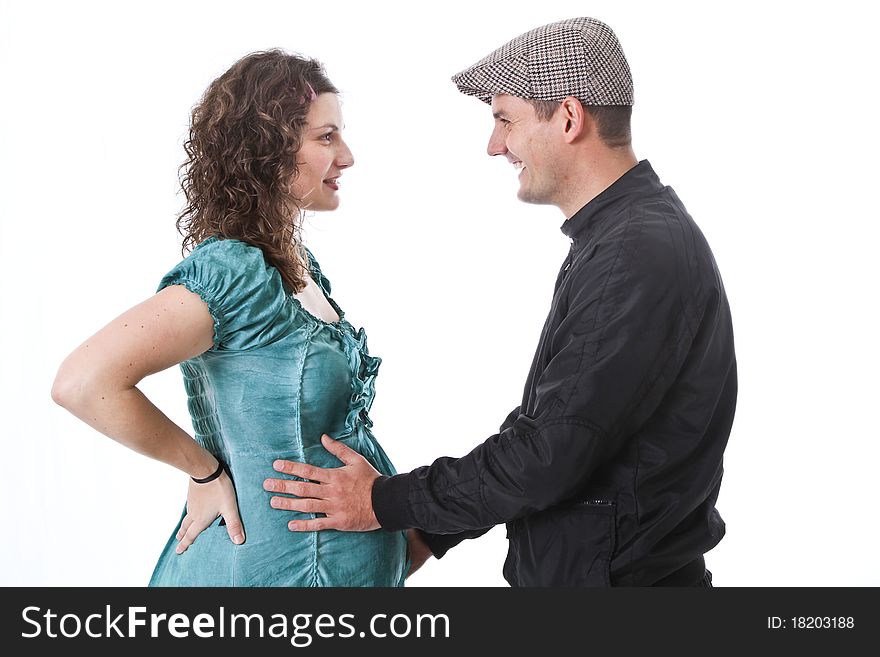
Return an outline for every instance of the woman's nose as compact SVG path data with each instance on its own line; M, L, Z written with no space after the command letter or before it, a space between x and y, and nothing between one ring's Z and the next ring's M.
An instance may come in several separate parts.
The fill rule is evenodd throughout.
M344 142L342 142L342 147L340 151L337 155L337 166L340 168L347 168L354 165L354 160L353 155L348 145Z

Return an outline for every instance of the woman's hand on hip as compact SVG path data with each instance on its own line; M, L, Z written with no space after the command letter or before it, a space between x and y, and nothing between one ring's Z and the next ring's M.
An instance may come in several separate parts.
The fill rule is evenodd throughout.
M245 542L244 529L240 518L235 491L231 479L225 471L216 479L207 483L200 483L190 480L187 501L187 512L176 535L179 543L175 550L178 555L185 552L196 539L198 535L213 523L219 515L225 519L227 532L233 543L239 545Z

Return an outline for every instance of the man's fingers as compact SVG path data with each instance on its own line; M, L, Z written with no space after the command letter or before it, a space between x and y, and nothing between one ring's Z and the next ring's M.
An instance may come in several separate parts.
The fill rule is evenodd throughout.
M346 465L348 465L358 458L363 458L360 454L343 443L335 440L326 434L322 434L322 442L325 448Z
M197 536L213 522L213 519L206 522L194 520L190 525L175 550L177 554L182 554L196 540Z
M273 496L270 500L270 504L273 508L293 511L297 511L309 513L327 513L329 507L329 503L323 500L312 499L308 498L292 498Z
M264 490L283 493L300 497L321 498L322 485L318 484L293 480L283 479L266 479L263 484Z
M333 529L338 528L336 522L332 518L326 517L320 518L290 521L288 524L288 530L293 531L303 532L306 531L318 531L326 529Z
M314 481L323 482L327 481L327 475L333 470L327 470L303 463L284 460L276 460L273 464L273 468L277 471L287 474Z

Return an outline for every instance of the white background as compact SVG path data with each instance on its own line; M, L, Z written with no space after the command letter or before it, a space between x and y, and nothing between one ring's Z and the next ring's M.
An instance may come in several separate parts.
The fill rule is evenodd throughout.
M354 324L367 327L372 352L383 357L373 415L377 436L401 472L446 455L462 455L491 434L518 401L568 240L558 230L564 218L555 208L519 204L514 170L502 159L484 154L492 120L486 105L458 93L448 78L507 40L538 25L585 13L610 23L621 40L635 78L634 147L679 194L709 239L724 278L734 316L741 392L718 506L729 534L706 558L718 586L880 585L876 477L878 461L877 230L876 28L857 2L739 2L721 10L713 3L563 1L406 3L356 2L0 2L0 266L2 270L0 397L2 416L0 583L7 585L144 585L183 505L187 477L165 465L136 455L87 427L51 401L50 389L57 367L69 352L113 317L152 294L160 277L179 260L177 172L190 109L210 82L247 52L278 46L320 58L344 96L345 131L358 163L342 178L343 207L309 219L306 238L334 285L334 295ZM425 566L408 584L499 586L506 543L501 527ZM180 373L174 368L144 381L141 389L186 430L190 429Z

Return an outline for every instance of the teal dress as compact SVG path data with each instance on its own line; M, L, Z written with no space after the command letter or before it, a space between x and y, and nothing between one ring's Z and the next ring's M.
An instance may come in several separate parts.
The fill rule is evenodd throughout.
M184 554L175 554L177 523L159 559L149 584L155 586L403 586L408 565L405 533L380 530L369 532L290 532L287 521L316 515L272 509L262 482L268 477L285 477L272 469L274 459L296 460L322 467L338 467L342 464L319 441L324 432L362 454L381 474L395 474L394 467L371 433L370 409L380 359L368 354L364 329L355 330L330 296L330 284L309 252L311 274L341 319L335 323L326 322L310 314L283 287L278 271L266 263L260 249L240 241L208 238L161 280L159 288L181 284L204 299L214 319L214 345L206 352L181 364L196 441L230 466L247 542L233 545L220 518L199 535Z

